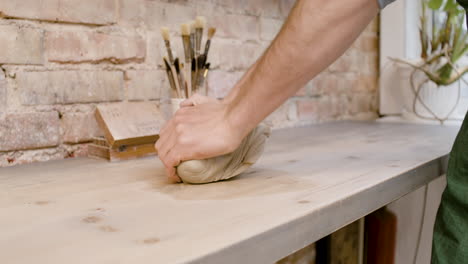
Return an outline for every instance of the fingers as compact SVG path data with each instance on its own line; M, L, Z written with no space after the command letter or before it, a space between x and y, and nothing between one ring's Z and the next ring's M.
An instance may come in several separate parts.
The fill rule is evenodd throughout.
M160 129L160 134L159 132L160 138L161 138L173 124L173 120L171 119L168 121L167 121L165 125Z
M169 152L163 157L161 159L165 166L167 175L170 181L175 182L181 182L181 180L178 176L176 172L176 166L180 164L181 160L176 151L169 150Z
M175 122L171 120L166 126L163 132L161 132L159 140L155 144L159 159L161 160L165 167L167 176L170 182L181 182L181 180L178 176L176 172L176 166L180 164L181 160L179 151L175 151L177 140L177 134L175 130Z
M183 107L195 106L197 105L216 101L216 99L205 96L199 94L195 94L188 99L187 99L182 102L181 102L180 106Z
M183 101L180 104L180 106L181 108L186 107L195 106L194 102L190 99L187 99Z
M158 156L160 160L161 160L165 167L167 176L171 182L181 182L180 178L177 175L176 170L176 166L178 166L179 165L181 160L174 150L173 145L174 140L174 136L173 136L162 142L158 149Z
M158 142L156 146L158 153L159 156L162 157L166 156L169 152L169 150L173 148L176 144L177 139L175 133L171 133L166 136L162 137Z

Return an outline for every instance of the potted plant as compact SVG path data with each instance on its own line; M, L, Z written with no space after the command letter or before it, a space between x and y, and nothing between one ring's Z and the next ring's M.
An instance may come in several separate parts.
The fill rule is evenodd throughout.
M468 51L468 34L464 28L465 22L465 13L455 0L429 0L422 3L422 13L420 19L420 36L421 52L419 61L411 61L395 58L391 59L400 64L399 70L402 82L400 86L405 100L403 116L409 118L436 120L443 124L447 120L454 119L454 113L460 101L461 82L467 83L462 77L468 70L468 66L460 66L460 60Z

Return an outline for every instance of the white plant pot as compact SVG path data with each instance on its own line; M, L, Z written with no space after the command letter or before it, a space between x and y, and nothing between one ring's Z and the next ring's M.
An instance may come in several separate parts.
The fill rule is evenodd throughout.
M435 119L433 113L439 118L446 118L447 116L451 119L458 119L463 118L456 110L448 116L457 103L457 101L459 90L459 83L457 82L447 86L437 86L434 82L429 81L422 85L419 95L420 100L416 100L415 108L413 106L415 94L411 85L411 75L414 69L409 66L405 65L398 65L398 71L400 76L399 85L403 101L402 117L409 120L418 121L429 119ZM418 70L415 74L413 82L415 89L425 80L427 79L424 73ZM425 108L421 100L426 106ZM426 107L430 109L429 111Z

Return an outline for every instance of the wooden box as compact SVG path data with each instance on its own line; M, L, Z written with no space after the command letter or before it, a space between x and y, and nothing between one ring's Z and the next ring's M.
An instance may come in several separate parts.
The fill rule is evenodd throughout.
M95 116L99 125L104 132L104 137L94 138L92 143L88 147L88 155L91 157L105 158L111 161L125 160L147 156L155 155L156 151L154 145L159 136L159 131L163 121L163 117L158 108L154 103L148 102L129 102L124 103L117 103L97 106Z

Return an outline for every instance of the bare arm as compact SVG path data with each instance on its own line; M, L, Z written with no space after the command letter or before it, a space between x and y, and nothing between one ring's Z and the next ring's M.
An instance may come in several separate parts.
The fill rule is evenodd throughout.
M196 97L191 100L196 105L191 107L185 107L178 111L175 116L163 129L159 140L156 145L160 158L166 166L168 176L177 179L174 167L184 160L202 159L224 154L233 151L247 134L260 122L309 81L333 62L349 47L378 12L378 5L376 0L349 0L345 2L338 0L298 0L279 34L264 54L251 68L222 102L199 102L204 100Z
M280 33L265 53L254 66L253 70L248 73L225 100L234 115L239 126L245 128L244 134L254 127L309 81L336 60L349 47L378 12L377 1L371 0L335 1L319 0L297 1L297 2L284 26Z

